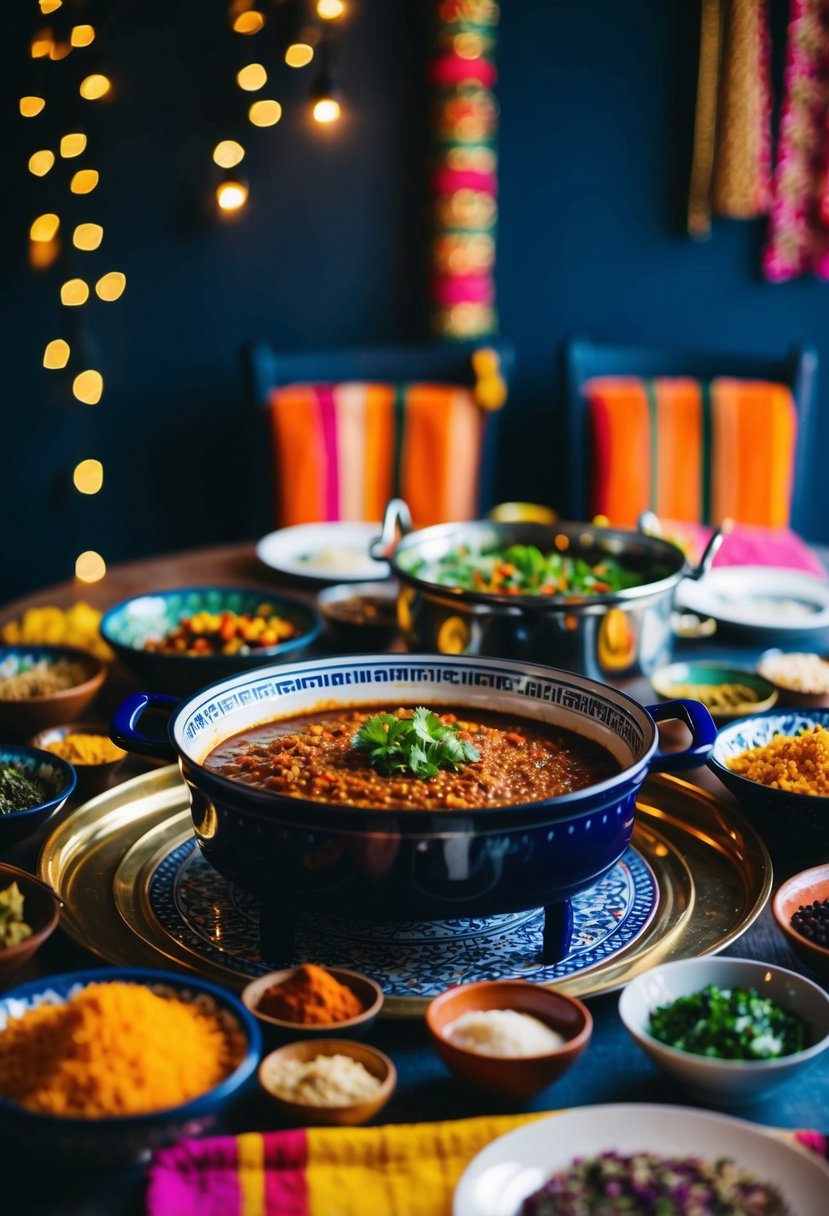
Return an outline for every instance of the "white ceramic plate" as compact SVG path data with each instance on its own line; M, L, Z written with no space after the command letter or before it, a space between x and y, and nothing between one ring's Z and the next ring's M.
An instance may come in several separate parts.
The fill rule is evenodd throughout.
M266 535L256 545L257 556L267 566L281 573L330 583L384 579L390 575L388 563L370 558L369 549L370 542L379 537L382 530L381 523L361 522L322 522L284 528Z
M686 609L729 625L780 632L797 633L821 629L829 625L829 582L802 571L771 567L736 566L715 568L699 580L683 579L677 590L677 601Z
M653 1104L612 1104L576 1108L526 1125L495 1140L477 1155L464 1172L455 1193L452 1216L519 1216L523 1199L538 1189L551 1174L569 1164L575 1156L591 1156L611 1149L626 1152L649 1150L662 1155L699 1156L713 1161L726 1155L764 1182L775 1185L791 1210L801 1216L825 1216L829 1207L829 1167L815 1155L777 1139L753 1123L696 1109Z

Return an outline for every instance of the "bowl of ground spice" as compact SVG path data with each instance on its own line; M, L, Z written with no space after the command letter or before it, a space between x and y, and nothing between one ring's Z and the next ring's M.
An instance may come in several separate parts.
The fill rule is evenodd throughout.
M218 987L194 977L137 968L107 968L41 978L10 991L0 998L0 1132L37 1146L38 1155L106 1166L144 1159L152 1149L209 1128L220 1110L240 1091L256 1069L262 1047L259 1026L237 998Z
M365 1035L371 1027L381 1010L384 998L382 990L376 982L363 974L343 968L325 968L315 964L304 964L299 966L267 973L250 982L242 992L241 998L247 1009L257 1017L265 1030L271 1035L295 1037L299 1029L306 1035L324 1037Z
M110 739L107 725L100 724L63 724L51 727L39 732L29 740L31 746L42 749L65 760L74 766L77 776L76 796L89 797L105 789L128 754Z
M66 761L43 750L16 744L0 744L0 849L4 849L34 832L57 810L61 807L77 786L75 768Z
M829 862L796 873L782 883L773 900L772 909L775 920L796 953L821 976L829 975Z
M736 721L719 732L708 765L730 791L769 844L780 851L794 854L816 848L824 849L829 822L829 708L798 711L771 711Z
M17 740L28 738L47 727L70 721L79 716L94 698L105 678L106 664L99 658L85 651L71 647L21 644L0 646L0 735Z
M757 663L757 673L773 684L778 691L778 698L780 706L795 706L817 708L829 706L829 657L813 652L786 652L779 649L772 649L763 653Z
M272 1100L284 1120L301 1126L312 1125L343 1126L367 1123L387 1104L396 1086L397 1076L393 1062L382 1052L366 1044L345 1039L325 1038L296 1041L279 1048L264 1057L258 1071L260 1085Z

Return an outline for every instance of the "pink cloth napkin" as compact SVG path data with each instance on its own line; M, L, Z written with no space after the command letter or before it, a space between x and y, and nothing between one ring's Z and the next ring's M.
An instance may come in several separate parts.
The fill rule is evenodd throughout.
M736 524L725 538L714 560L714 567L748 565L801 570L821 578L827 578L827 570L818 557L795 532L787 528L769 528ZM687 543L691 560L698 560L713 530L695 523L662 521L664 536Z

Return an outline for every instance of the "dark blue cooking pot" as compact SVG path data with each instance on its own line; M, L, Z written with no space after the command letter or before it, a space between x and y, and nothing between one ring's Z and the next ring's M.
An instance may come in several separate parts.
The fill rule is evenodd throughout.
M637 791L650 770L675 770L703 764L716 738L716 728L706 708L695 701L674 701L646 708L619 691L583 676L545 667L504 660L387 654L280 664L239 674L181 701L148 693L133 694L120 705L112 721L112 737L120 746L159 758L177 758L190 792L195 835L207 860L223 875L263 898L263 932L271 951L288 949L295 912L309 910L356 918L417 920L485 916L541 906L547 908L547 957L565 953L571 926L570 897L595 883L623 855L631 836ZM541 802L482 810L376 811L282 797L216 775L203 766L204 757L227 738L258 723L336 707L366 705L452 707L495 711L564 727L607 747L621 765L620 773L586 789ZM657 749L656 721L682 718L691 730L692 746L683 752L663 753ZM167 739L153 738L138 727L146 709L170 711Z

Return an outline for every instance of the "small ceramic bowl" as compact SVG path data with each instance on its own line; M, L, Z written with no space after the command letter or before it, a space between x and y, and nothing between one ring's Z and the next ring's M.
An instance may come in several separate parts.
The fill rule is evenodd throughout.
M797 954L821 975L829 974L829 948L812 941L799 932L791 923L791 919L798 909L829 898L829 862L798 872L781 884L772 902L772 911L778 925Z
M778 692L769 681L752 672L712 662L675 663L659 669L650 676L651 685L659 696L667 700L688 697L702 702L717 722L727 722L746 715L770 709L778 699Z
M23 897L22 915L24 923L28 924L32 931L30 936L16 944L0 948L0 982L4 982L30 959L57 927L60 915L61 902L52 889L26 871L11 865L0 863L0 891L4 891L15 882Z
M380 1012L384 999L383 991L375 981L360 973L346 969L329 967L325 968L333 977L352 991L363 1006L363 1012L356 1016L342 1021L311 1025L295 1021L284 1020L266 1013L259 1008L259 1003L267 990L290 979L298 969L290 968L270 972L251 981L242 991L241 998L245 1006L258 1020L264 1030L283 1037L287 1035L294 1039L298 1033L310 1037L328 1038L362 1036L367 1034Z
M48 727L72 720L81 714L94 698L105 678L107 668L103 661L89 653L72 647L18 644L0 646L0 680L14 676L36 665L51 666L59 662L68 662L78 667L82 678L72 687L44 695L18 700L0 700L0 736L16 740L23 740Z
M526 1100L552 1083L572 1065L588 1044L592 1031L592 1016L582 1002L551 989L519 980L478 981L450 988L431 1001L426 1011L426 1023L433 1046L445 1065L460 1079L508 1098ZM542 1055L519 1057L492 1056L476 1052L452 1042L446 1037L445 1028L461 1015L470 1011L497 1010L519 1011L539 1019L564 1038L565 1042L557 1048Z
M163 995L172 995L183 1001L210 1003L224 1026L233 1048L233 1069L223 1080L202 1094L185 1103L144 1114L94 1118L50 1115L32 1111L10 1100L0 1098L0 1134L36 1146L44 1160L54 1158L89 1167L119 1165L146 1160L152 1150L187 1136L195 1136L212 1126L219 1112L235 1097L255 1071L261 1052L261 1035L257 1023L234 995L197 977L139 968L103 968L44 977L10 990L0 998L0 1034L10 1017L20 1017L28 1010L45 1004L61 1004L73 993L93 983L121 982L145 986Z
M76 797L81 798L91 797L108 787L116 771L127 757L128 752L118 749L120 754L117 758L99 763L82 763L77 760L72 761L77 776ZM103 736L109 741L109 727L105 724L74 723L54 726L39 732L29 740L30 746L50 752L51 745L64 740L68 735L83 734Z
M770 846L794 854L814 848L824 849L829 828L829 796L813 795L773 788L734 772L728 767L727 762L746 750L765 746L776 735L793 736L817 726L829 727L829 709L779 711L775 709L759 715L740 719L720 730L707 763L709 767L738 800L742 809Z
M0 849L4 849L14 843L30 835L39 828L52 813L61 807L74 791L76 786L76 773L72 765L48 752L22 745L10 744L0 745L0 767L8 765L13 766L40 780L49 792L49 796L42 801L26 809L0 814Z
M829 658L814 652L800 650L787 652L779 649L770 649L763 653L757 663L757 673L768 680L778 692L778 703L782 706L817 708L829 706Z
M295 658L316 639L322 628L322 622L315 608L302 600L274 592L269 588L186 587L155 592L125 600L113 606L100 621L101 635L127 669L148 687L163 693L188 694L222 678L267 664ZM168 653L144 649L147 642L160 640L182 620L202 611L216 614L227 611L240 615L256 612L263 603L271 605L275 615L290 621L300 630L297 636L272 646L252 648L248 653L195 655Z
M706 956L667 963L653 968L628 983L619 1000L619 1015L628 1032L651 1059L694 1097L706 1103L727 1108L756 1103L805 1068L829 1046L829 993L797 973L756 960ZM753 988L779 1006L802 1017L808 1026L809 1046L801 1051L772 1060L736 1061L703 1056L668 1046L652 1036L648 1030L652 1011L681 997L697 993L711 983L722 989L741 987Z
M317 603L331 633L341 642L355 649L370 649L387 646L397 631L397 613L396 608L398 589L396 582L373 582L336 584L320 592L317 597Z
M264 1057L258 1071L259 1084L275 1105L284 1120L298 1125L347 1126L367 1123L387 1104L396 1087L397 1076L394 1064L384 1053L366 1044L345 1039L305 1039L284 1045ZM344 1055L355 1060L381 1082L379 1088L372 1097L347 1105L322 1106L295 1102L282 1098L273 1088L275 1078L286 1061L310 1061L321 1055L327 1056Z

